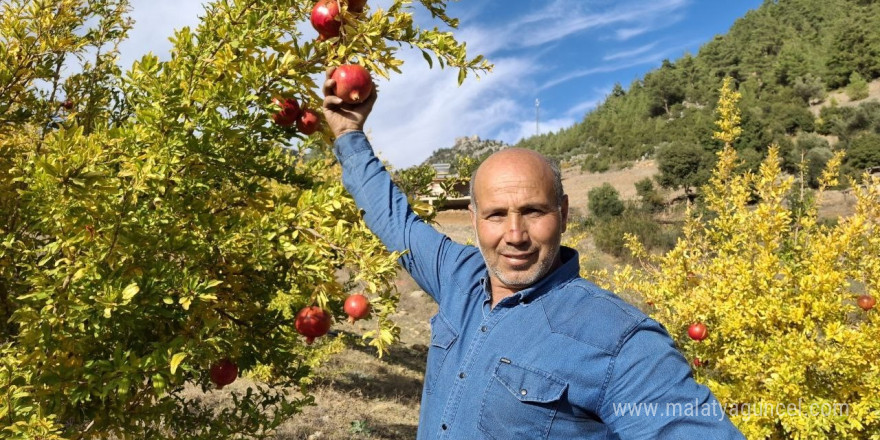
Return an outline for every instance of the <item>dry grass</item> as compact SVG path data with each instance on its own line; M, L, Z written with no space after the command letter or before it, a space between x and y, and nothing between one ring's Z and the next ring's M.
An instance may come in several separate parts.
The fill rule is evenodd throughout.
M814 116L819 116L822 108L831 105L832 100L836 102L838 106L847 107L857 106L866 101L876 101L880 100L880 79L869 82L869 93L868 97L862 100L852 101L847 94L845 88L843 88L828 93L825 99L821 102L810 106L810 110Z

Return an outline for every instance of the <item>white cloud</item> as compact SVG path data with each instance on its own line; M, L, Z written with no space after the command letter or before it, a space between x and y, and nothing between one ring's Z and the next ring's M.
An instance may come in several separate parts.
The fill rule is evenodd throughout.
M378 82L379 98L366 127L377 151L397 167L405 167L422 162L434 150L452 146L456 137L475 135L488 138L504 126L521 119L521 111L514 99L517 91L531 86L528 73L533 69L531 64L521 59L496 59L493 73L478 80L470 78L461 86L457 85L457 71L449 69L430 69L417 51L408 51L401 54L405 62L402 75L393 76L391 80Z
M581 102L570 108L565 112L569 117L573 117L577 116L579 118L578 121L588 112L596 108L605 98L605 94L602 94L601 97L597 97Z
M536 133L536 125L534 120L529 121L519 121L512 125L500 131L496 138L509 144L514 144L524 138L533 137ZM542 134L555 132L561 129L569 127L578 121L573 118L567 117L550 119L545 121L541 120L537 128L539 129L538 133Z
M590 4L577 0L556 0L540 10L530 12L525 18L513 22L504 30L503 35L510 37L516 46L531 47L551 43L590 29L634 23L640 25L636 27L631 26L618 31L618 38L622 36L630 37L663 27L680 20L681 15L675 13L688 5L691 0L676 0L620 2L612 9L605 11L592 11L587 8Z
M623 41L627 40L639 35L652 31L655 27L648 25L646 26L623 28L616 30L615 33L617 39Z
M550 80L539 86L538 90L546 90L568 81L575 79L600 73L607 73L645 64L657 63L663 59L667 59L679 54L685 49L692 46L694 42L690 42L670 47L664 48L663 50L641 57L617 64L604 65L583 69L566 74Z
M620 25L631 24L631 26L615 31L620 39L624 39L669 25L680 20L681 14L674 13L689 5L690 0L669 0L655 1L645 0L620 2L611 10L593 11L588 9L589 4L579 0L557 0L543 4L540 9L524 11L521 17L504 25L477 32L472 28L468 29L466 21L459 35L480 53L490 54L502 49L538 47L557 42L578 33L597 28Z
M617 51L612 54L603 57L603 61L610 61L618 59L626 58L630 58L635 56L640 55L653 49L657 46L658 42L653 42L648 44L641 46L637 48L625 51Z
M618 29L615 33L617 40L621 41L625 41L637 36L669 27L684 19L684 14L677 12L671 12L669 13L645 16L645 20L641 25L634 27Z

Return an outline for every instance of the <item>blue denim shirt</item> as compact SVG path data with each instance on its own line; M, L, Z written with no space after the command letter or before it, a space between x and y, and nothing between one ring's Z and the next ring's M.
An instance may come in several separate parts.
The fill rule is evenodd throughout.
M431 338L421 405L418 439L733 439L745 438L733 426L710 391L693 380L690 367L664 329L633 306L580 277L577 251L562 247L562 266L534 285L490 306L487 268L478 248L456 243L421 220L411 210L404 195L396 188L362 132L349 132L337 139L335 152L343 167L343 183L364 213L365 222L390 250L408 251L399 261L418 283L439 305L439 311L431 320Z

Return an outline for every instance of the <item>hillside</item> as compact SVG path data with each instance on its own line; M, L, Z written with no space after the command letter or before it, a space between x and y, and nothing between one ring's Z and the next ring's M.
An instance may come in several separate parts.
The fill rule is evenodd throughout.
M516 146L534 149L561 160L577 163L590 170L605 170L611 166L653 156L660 150L698 145L710 153L721 146L712 137L715 104L721 81L726 75L732 77L743 96L741 103L743 133L735 146L750 167L757 164L771 142L779 143L785 152L786 168L793 170L803 153L822 158L831 149L859 150L847 166L852 170L880 159L863 150L880 147L880 106L855 102L856 106L837 106L828 91L851 89L880 76L880 3L851 0L770 0L738 20L726 35L720 35L704 45L696 56L688 55L674 61L665 60L661 66L625 88L618 84L604 102L577 124L557 132L524 139ZM826 104L822 114L811 113L811 105ZM818 142L818 137L835 140L833 144Z

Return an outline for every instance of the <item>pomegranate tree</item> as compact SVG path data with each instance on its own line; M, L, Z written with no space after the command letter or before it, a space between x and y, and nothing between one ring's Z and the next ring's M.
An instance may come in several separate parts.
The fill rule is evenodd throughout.
M238 366L228 358L225 358L212 365L210 372L210 380L216 385L217 389L221 389L225 386L230 384L235 381L238 375Z
M300 310L296 316L295 325L296 331L306 337L306 344L313 344L315 338L325 335L329 330L331 323L330 315L321 308L317 306L309 306Z
M336 82L334 94L348 104L356 104L364 101L372 93L373 87L372 79L369 72L363 67L357 64L348 64L337 67L333 72L331 78Z
M355 0L322 2L327 13L343 8L329 25L345 25L338 36L319 43L308 21L317 0L211 2L193 25L172 35L164 56L135 51L123 69L117 63L132 25L130 3L113 0L0 1L0 77L0 282L0 438L155 438L162 432L173 438L252 438L273 431L310 401L307 393L284 393L316 375L316 366L351 338L325 349L305 350L293 318L304 305L326 305L326 311L300 321L299 330L314 336L324 333L332 317L347 317L341 307L352 285L339 274L355 274L373 303L374 326L364 332L364 342L383 355L399 335L392 320L400 295L394 287L398 260L367 228L357 207L342 184L319 106L324 97L314 80L325 77L327 69L359 58L376 75L399 73L403 47L418 47L461 75L487 72L490 66L482 57L474 58L452 33L420 28L432 13L452 24L456 18L446 15L447 0L407 2L358 14ZM206 407L192 383L206 390L222 386L232 395L220 408ZM258 376L261 385L230 391L238 374ZM320 118L300 114L308 102ZM296 124L306 132L317 122L315 134L300 136Z
M370 303L367 297L361 294L351 294L346 300L343 308L346 314L348 314L348 322L353 323L357 320L367 317L370 313L371 308Z

